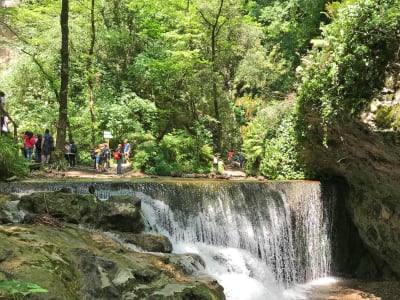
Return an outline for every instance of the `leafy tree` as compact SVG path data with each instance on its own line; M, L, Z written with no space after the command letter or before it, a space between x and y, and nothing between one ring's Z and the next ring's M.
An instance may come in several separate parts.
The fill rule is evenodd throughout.
M339 118L356 117L369 102L373 94L383 86L385 70L389 63L396 58L399 42L400 12L393 7L398 7L399 0L382 2L370 1L344 1L341 5L330 6L332 10L327 13L335 17L331 23L323 27L322 42L316 43L314 48L305 60L303 65L299 72L302 77L302 82L299 92L299 112L300 128L306 129L305 110L312 109L316 114L321 116L322 121L325 126Z

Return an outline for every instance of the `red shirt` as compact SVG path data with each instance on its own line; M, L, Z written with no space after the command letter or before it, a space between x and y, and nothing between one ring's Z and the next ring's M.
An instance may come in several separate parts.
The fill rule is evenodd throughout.
M24 138L25 147L34 147L35 143L35 138L33 137L30 138L29 136L25 135Z

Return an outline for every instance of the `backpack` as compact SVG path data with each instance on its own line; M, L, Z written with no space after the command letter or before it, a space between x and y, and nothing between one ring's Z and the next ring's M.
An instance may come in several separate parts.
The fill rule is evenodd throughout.
M54 151L54 140L52 136L47 136L43 138L45 139L44 140L43 147L45 151Z
M76 144L71 144L70 147L70 152L75 154L76 152L77 154L77 148Z
M120 158L120 152L116 151L113 153L114 157L115 160L119 160Z
M41 145L42 139L40 138L38 138L35 144L35 146L39 151L41 149Z
M52 136L50 136L49 139L50 151L54 151L54 140Z
M30 136L29 143L30 143L32 147L34 147L36 142L35 138L32 136L31 138Z

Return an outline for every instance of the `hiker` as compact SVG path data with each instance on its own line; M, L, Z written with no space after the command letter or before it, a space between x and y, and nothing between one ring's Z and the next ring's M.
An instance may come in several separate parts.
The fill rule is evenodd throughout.
M49 164L51 155L51 152L55 151L54 150L54 140L49 131L49 129L46 129L44 134L42 138L41 149L42 158L41 161L44 164Z
M110 169L111 168L110 165L111 154L108 144L104 144L103 155L103 160L104 158L103 166L104 164L106 169Z
M233 152L231 149L228 154L228 164L231 168L233 165Z
M127 138L126 140L125 138L124 143L124 153L123 151L124 155L125 161L128 165L130 162L130 158L129 158L131 147L130 149L130 145Z
M239 167L242 169L244 165L245 159L244 155L241 153L239 153L238 159L239 163Z
M102 172L103 170L103 150L104 146L103 144L99 144L96 148L95 150L95 154L96 172Z
M65 143L64 152L64 156L67 162L68 167L72 166L71 165L70 156L71 152L71 148L69 143Z
M41 134L37 134L36 138L35 149L35 162L37 163L41 163L41 148L42 140L42 136Z
M31 131L26 131L24 135L24 150L25 158L28 158L26 159L31 160L32 158L33 151L36 141L36 140Z
M117 163L117 175L122 175L122 160L124 152L121 144L118 144L118 147L115 149L114 154L113 156Z
M70 165L71 167L75 166L76 162L77 150L78 152L77 146L74 141L75 140L71 140L70 143L70 148L69 159Z
M213 168L214 172L218 172L218 158L219 157L215 156L213 158Z

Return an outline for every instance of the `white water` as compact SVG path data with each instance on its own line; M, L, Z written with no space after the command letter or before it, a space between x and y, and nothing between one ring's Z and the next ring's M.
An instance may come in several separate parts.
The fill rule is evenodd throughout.
M250 200L236 191L234 198L223 189L217 192L218 197L214 199L205 199L197 212L183 213L178 209L173 210L170 206L161 201L141 193L136 193L142 200L142 211L149 223L148 229L161 233L169 237L174 247L174 253L194 253L200 255L206 263L206 271L224 287L224 292L228 300L256 300L307 299L308 282L328 275L330 259L329 243L323 216L322 202L320 198L319 186L312 188L295 195L295 199L287 199L287 195L281 193L279 198L269 196L264 199ZM289 200L297 209L295 214L289 206ZM294 223L296 228L291 228Z

